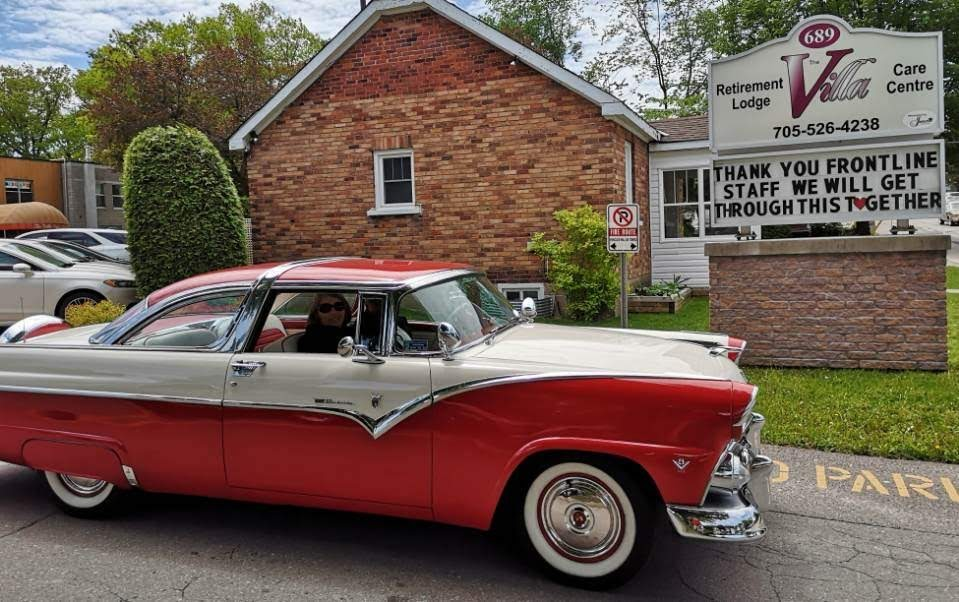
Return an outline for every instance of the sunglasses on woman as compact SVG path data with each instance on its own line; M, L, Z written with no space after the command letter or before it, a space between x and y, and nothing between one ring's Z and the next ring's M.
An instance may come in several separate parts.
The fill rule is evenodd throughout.
M347 305L343 302L337 302L332 304L328 303L323 303L318 306L318 311L321 313L328 313L333 310L341 311L345 311L347 309Z

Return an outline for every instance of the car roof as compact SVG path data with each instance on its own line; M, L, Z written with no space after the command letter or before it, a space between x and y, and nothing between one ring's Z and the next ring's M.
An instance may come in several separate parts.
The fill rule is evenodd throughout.
M253 282L273 268L285 268L278 278L278 282L373 285L379 287L400 287L412 284L422 278L460 270L474 270L466 264L447 262L357 258L318 258L289 264L271 263L256 264L221 270L199 275L171 284L149 295L146 304L152 305L174 295L194 289L220 285L251 286Z

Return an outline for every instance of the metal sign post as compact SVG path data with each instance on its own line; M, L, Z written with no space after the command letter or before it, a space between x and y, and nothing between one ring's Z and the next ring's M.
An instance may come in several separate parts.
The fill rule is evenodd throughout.
M639 218L639 207L635 204L609 204L607 208L607 252L620 254L620 323L622 328L628 328L627 261L627 254L638 252L639 248L639 227L642 223Z

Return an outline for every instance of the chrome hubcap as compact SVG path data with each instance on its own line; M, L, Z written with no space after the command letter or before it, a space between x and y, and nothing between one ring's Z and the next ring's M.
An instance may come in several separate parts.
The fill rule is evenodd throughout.
M616 497L600 482L586 476L575 476L556 480L540 497L540 519L543 531L553 547L565 555L582 560L598 559L609 554L617 548L622 538L622 512Z
M90 478L71 475L60 474L58 477L65 487L72 493L81 497L92 497L103 491L108 484L106 481Z

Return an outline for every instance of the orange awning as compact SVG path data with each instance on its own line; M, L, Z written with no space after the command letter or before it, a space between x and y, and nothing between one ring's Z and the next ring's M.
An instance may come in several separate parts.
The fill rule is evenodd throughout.
M51 205L40 202L28 202L26 203L15 203L0 205L0 230L30 230L50 228L69 227L69 222L63 213Z

